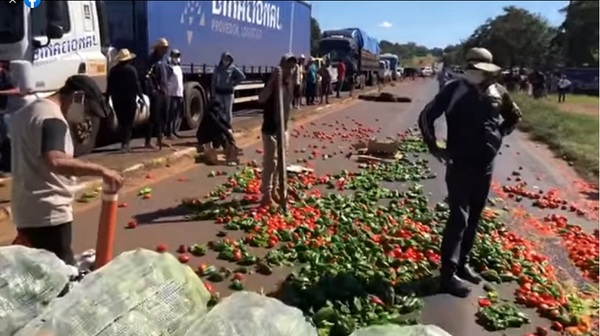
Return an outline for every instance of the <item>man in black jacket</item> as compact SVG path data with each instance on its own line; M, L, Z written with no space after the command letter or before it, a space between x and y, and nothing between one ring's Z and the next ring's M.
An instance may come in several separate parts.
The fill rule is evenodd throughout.
M166 56L169 46L168 41L164 38L160 38L153 47L153 50L150 56L150 68L147 77L147 81L150 98L150 122L146 133L145 148L156 148L151 143L151 139L154 134L157 138L157 144L160 150L163 145L163 139L167 114L169 109L169 98L168 85L170 73Z
M446 179L450 215L444 231L441 249L442 264L441 271L441 286L443 291L459 297L466 297L471 291L462 280L477 284L482 279L469 268L468 263L480 218L486 203L491 183L494 160L501 146L503 137L511 133L521 118L521 111L511 99L506 89L497 83L495 79L501 69L493 63L492 53L483 48L473 48L467 54L467 65L464 76L457 80L449 82L425 108L421 113L418 123L425 142L434 156L446 164ZM447 126L447 142L445 150L439 147L435 138L434 121L445 113Z

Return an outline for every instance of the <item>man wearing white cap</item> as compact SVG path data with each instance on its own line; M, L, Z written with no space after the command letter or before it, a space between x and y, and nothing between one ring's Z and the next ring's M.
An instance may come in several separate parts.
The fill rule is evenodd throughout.
M446 164L446 179L450 215L445 227L441 249L442 264L441 271L441 289L454 296L465 297L469 295L470 289L463 281L477 284L482 280L468 265L469 257L474 241L481 214L486 204L491 182L494 160L501 146L503 138L511 133L521 118L521 112L504 87L495 82L501 68L494 64L492 54L484 48L472 48L466 55L467 63L464 77L448 83L425 108L421 113L418 122L424 141L433 155ZM447 125L447 142L444 150L438 146L435 135L434 122L444 113Z

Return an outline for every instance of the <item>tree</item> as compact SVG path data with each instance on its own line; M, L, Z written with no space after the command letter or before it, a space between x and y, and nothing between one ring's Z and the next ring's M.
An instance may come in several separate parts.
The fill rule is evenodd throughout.
M313 17L311 17L311 55L313 56L317 56L319 52L319 42L321 38L321 31L320 26L317 20Z
M504 8L504 14L488 20L476 29L472 35L464 42L463 52L473 47L485 47L494 55L494 62L502 67L515 66L542 67L556 62L556 51L551 48L551 42L558 31L542 17L521 8L512 6Z
M599 2L597 1L570 1L569 5L560 11L566 15L564 22L559 28L556 37L553 41L553 46L557 48L561 48L567 66L580 66L585 64L598 66L599 16L598 18Z
M423 57L431 54L436 57L441 57L443 53L442 48L436 48L430 49L422 45L418 45L414 42L410 42L403 44L395 43L385 40L381 40L379 44L380 46L381 53L389 53L394 54L399 56L401 62L405 61L409 61L416 57Z

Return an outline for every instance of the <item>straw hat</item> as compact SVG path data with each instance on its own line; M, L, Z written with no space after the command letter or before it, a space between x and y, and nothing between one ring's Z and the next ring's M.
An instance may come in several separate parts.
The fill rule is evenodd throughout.
M493 63L493 57L492 53L488 50L484 48L471 48L466 55L466 61L472 66L476 69L487 72L497 72L501 70L501 68Z
M153 47L154 49L162 47L169 47L169 44L167 39L165 38L159 38L156 42Z
M115 57L115 60L118 62L122 62L134 59L136 56L136 54L130 52L128 49L124 48L125 49L120 49Z

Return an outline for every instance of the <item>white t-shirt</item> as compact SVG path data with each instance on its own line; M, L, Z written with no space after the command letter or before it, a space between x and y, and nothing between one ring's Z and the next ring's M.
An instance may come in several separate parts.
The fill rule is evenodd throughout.
M183 75L182 71L181 66L177 65L171 65L172 73L169 79L169 92L170 96L179 97L183 97Z
M560 89L564 89L570 86L571 84L571 82L567 79L560 79L557 84Z

